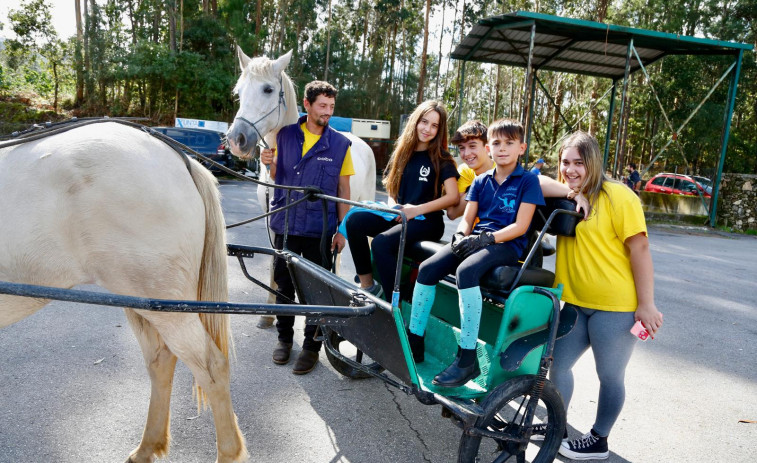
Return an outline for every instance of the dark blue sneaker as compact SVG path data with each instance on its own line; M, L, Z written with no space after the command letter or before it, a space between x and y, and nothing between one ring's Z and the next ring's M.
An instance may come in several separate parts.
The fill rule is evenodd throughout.
M577 439L567 442L564 441L559 449L559 453L564 456L573 460L601 460L609 458L609 452L607 442L607 437L600 436L592 429L590 432Z

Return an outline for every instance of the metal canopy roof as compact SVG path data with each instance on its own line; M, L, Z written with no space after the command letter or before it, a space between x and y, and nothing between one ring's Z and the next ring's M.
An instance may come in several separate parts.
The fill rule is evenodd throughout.
M532 24L536 26L535 31L532 67L538 70L547 70L610 78L616 80L624 77L629 40L633 39L633 46L645 66L667 55L738 55L740 51L753 49L751 45L671 34L529 12L518 11L513 13L482 19L471 30L451 54L452 58L468 61L474 61L521 67L527 67L531 36ZM641 68L634 54L630 63L630 73Z

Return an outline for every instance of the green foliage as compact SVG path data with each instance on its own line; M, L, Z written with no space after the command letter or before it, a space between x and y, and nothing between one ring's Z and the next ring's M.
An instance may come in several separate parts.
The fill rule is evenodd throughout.
M88 15L84 22L85 42L60 41L51 25L50 6L43 0L23 0L11 11L6 24L18 37L5 41L0 54L0 93L7 95L30 93L52 100L57 85L60 98L71 102L79 115L145 115L160 123L171 123L174 116L230 120L236 108L230 91L239 74L234 44L252 56L265 54L274 58L292 49L293 55L288 72L300 90L310 80L327 78L341 90L336 114L348 117L391 119L395 136L401 115L413 110L419 83L425 0L331 0L331 21L326 0L219 0L217 15L203 13L201 0L183 0L183 17L179 17L178 0L113 0L87 1ZM520 10L544 13L679 34L751 43L757 42L757 0L718 1L714 0L630 0L618 3L605 0L432 0L434 11L428 51L424 98L441 98L449 107L452 125L457 124L461 65L447 56L460 39L461 27L466 33L480 18ZM651 88L639 72L632 76L626 158L645 166L674 135L730 64L727 59L691 56L668 57L649 67ZM582 76L541 71L540 79L560 108L561 117L542 91L536 93L531 152L554 158L561 137L567 132L565 121L596 134L603 146L609 98L598 100L609 87L609 82ZM729 83L726 79L657 160L653 170L679 169L712 175L720 156L720 135ZM462 119L478 118L488 122L502 116L520 118L523 113L524 70L469 62L465 68L465 101ZM725 169L736 172L757 172L757 67L753 52L745 53ZM654 94L656 93L674 129L669 128ZM611 161L614 155L617 133L610 133ZM76 98L77 76L81 79L82 95ZM613 117L618 121L619 104Z

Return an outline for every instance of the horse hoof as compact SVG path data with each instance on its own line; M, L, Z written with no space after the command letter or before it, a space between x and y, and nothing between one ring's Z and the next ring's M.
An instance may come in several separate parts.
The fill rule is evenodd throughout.
M267 329L273 326L275 319L275 317L270 315L262 315L259 320L256 326L260 329Z

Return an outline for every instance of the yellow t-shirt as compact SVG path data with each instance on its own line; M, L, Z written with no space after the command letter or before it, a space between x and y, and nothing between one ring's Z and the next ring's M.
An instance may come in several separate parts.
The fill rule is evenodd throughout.
M469 188L476 176L476 172L471 168L464 162L458 166L458 172L460 176L458 180L458 193L464 193ZM495 164L492 160L492 168L495 168Z
M301 128L304 134L304 141L302 153L303 157L317 142L320 139L321 135L313 134L306 129L306 123L302 123ZM348 147L340 172L340 176L350 176L355 174L353 163L351 157L351 147Z
M577 224L575 237L558 236L555 286L560 283L564 285L563 300L569 303L593 309L617 312L631 312L637 309L637 298L629 254L624 245L625 240L641 232L646 234L647 230L641 203L637 195L624 185L606 181L589 218Z

